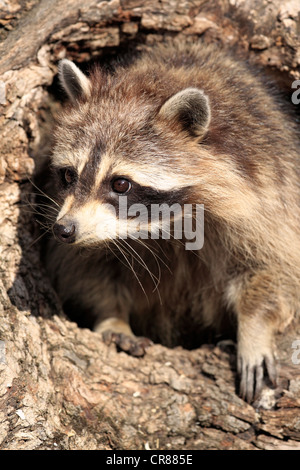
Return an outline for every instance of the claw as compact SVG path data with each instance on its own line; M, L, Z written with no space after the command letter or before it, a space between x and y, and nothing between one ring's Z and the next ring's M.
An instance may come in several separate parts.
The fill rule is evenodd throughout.
M126 352L131 355L137 357L141 357L145 355L147 349L153 344L151 340L147 338L143 337L137 337L132 335L128 335L123 333L117 333L110 330L103 331L103 341L107 344L115 343L118 348L122 351Z
M256 368L256 379L255 390L253 398L253 401L257 400L261 395L262 389L263 389L263 385L264 371L263 364L262 364Z
M248 362L241 357L238 357L238 372L240 376L240 388L239 393L240 397L249 403L251 403L259 398L261 395L264 383L264 363L266 367L267 374L273 385L276 386L277 381L276 366L275 360L273 356L267 356L262 358L259 362L252 364Z
M276 362L273 356L269 357L266 357L265 359L265 363L269 379L271 380L271 382L275 388L277 385L277 378L278 380L277 373Z

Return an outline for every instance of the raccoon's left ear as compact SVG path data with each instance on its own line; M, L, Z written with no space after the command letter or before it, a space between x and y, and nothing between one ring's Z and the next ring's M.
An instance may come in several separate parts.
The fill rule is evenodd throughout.
M181 124L183 129L191 135L199 140L206 134L210 123L211 114L209 100L202 90L195 88L187 88L174 95L165 102L159 111L158 115L168 120L173 121L175 120Z
M90 93L90 81L76 65L72 61L64 59L59 62L58 70L59 72L59 78L65 90L71 99L71 100L75 102L81 98L88 97Z

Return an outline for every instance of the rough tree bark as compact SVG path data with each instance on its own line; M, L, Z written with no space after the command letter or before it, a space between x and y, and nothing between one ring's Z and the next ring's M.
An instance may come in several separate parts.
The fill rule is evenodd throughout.
M278 80L279 86L290 90L291 82L300 76L300 6L298 0L216 0L209 2L202 0L114 0L108 1L86 0L10 0L0 4L0 126L1 130L0 189L0 449L300 449L300 385L299 366L292 364L292 342L300 338L299 322L295 321L288 331L279 338L280 384L276 391L266 391L259 408L252 407L237 397L235 383L235 347L204 345L197 350L187 351L181 348L170 350L160 345L153 345L145 357L138 359L117 352L114 345L106 346L99 335L79 327L64 317L58 300L50 285L40 261L39 242L32 244L36 237L34 217L26 201L31 201L32 186L28 180L39 166L51 132L50 112L56 109L55 80L58 59L67 57L82 63L114 54L132 44L146 48L166 36L191 36L195 41L202 35L207 42L217 41L236 46L254 61L266 67Z

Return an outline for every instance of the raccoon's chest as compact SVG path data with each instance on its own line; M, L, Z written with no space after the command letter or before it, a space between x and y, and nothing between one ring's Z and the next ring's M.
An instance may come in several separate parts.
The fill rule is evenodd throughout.
M222 294L215 289L209 272L199 258L178 257L170 261L168 266L161 267L159 275L155 271L155 278L152 271L152 278L148 272L143 272L138 282L131 273L127 273L128 277L126 283L131 286L132 304L132 309L130 313L130 324L135 334L150 337L154 342L158 342L170 347L181 345L188 348L198 347L204 340L208 329L218 330L219 325L223 322L225 311L222 305Z
M175 318L184 315L191 315L198 319L206 317L210 318L217 309L216 305L220 303L220 295L215 288L210 271L197 254L172 247L166 246L165 250L161 249L154 251L154 244L145 251L139 253L137 258L137 252L131 268L124 271L124 282L130 288L133 299L133 311L136 316L143 312L151 312L151 314L160 315L165 318Z

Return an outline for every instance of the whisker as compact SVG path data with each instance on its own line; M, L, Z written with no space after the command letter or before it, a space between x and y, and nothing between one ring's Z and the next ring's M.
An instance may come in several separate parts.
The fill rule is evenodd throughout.
M52 206L53 205L47 204L45 204L32 202L23 203L25 202L20 202L20 206L21 208L26 207L28 206L33 208L34 209L36 208L33 206L39 207L43 207L48 208L48 209L53 211L53 212L57 213L57 208Z
M29 249L43 237L50 231L52 227L50 227L45 231L37 238L27 246L27 249Z
M109 242L104 242L106 247L107 248L108 248L115 258L116 257L126 268L127 270L128 268L128 264L125 264L122 258L119 257L112 249ZM119 246L117 246L117 243L112 239L113 244L116 246L121 253L123 257L126 257L126 255L121 251Z
M144 247L148 250L149 250L152 255L157 259L161 261L163 265L167 268L171 275L172 273L172 272L170 268L163 259L163 258L158 255L158 252L162 251L162 248L157 241L158 240L151 240L153 243L154 241L158 248L158 250L156 250L152 247L151 249L146 242L145 242L141 239L136 238L135 240L137 241ZM165 255L168 260L169 260L167 256Z
M53 224L52 223L50 224L43 223L43 222L37 219L35 219L35 223L36 222L42 227L48 230L52 228Z
M128 264L135 277L143 292L147 300L147 301L149 305L149 299L145 290L141 282L134 269L132 264L131 264L121 248L120 247L118 243L113 239L111 239L116 247L118 248L121 253L124 257L124 258Z
M125 242L128 247L129 251L131 249L137 256L139 258L137 258L131 254L138 263L147 271L150 276L151 280L153 281L154 287L153 292L157 291L159 298L160 303L162 304L162 301L160 293L158 287L159 284L161 279L161 272L159 264L158 263L159 273L159 277L155 276L150 270L146 263L145 262L135 249L127 242L123 239L120 239L124 242Z
M53 216L55 215L51 213L50 214L45 211L46 210L41 209L42 211L43 212L36 210L38 209L33 209L35 210L22 210L22 213L25 214L29 214L33 215L40 216L49 220L53 220L53 221L57 218Z
M59 204L52 198L48 195L42 190L29 178L28 179L29 181L32 185L33 186L43 195L50 200L58 207L59 207Z
M147 271L152 279L153 281L155 277L157 281L157 279L156 276L152 273L150 271L148 267L145 262L139 254L126 240L122 239L122 240L129 248L130 249L135 253L138 258L135 257L136 261L140 263L142 267L144 267Z
M143 260L143 266L149 273L155 285L154 290L151 292L155 292L155 290L158 290L158 286L161 280L161 268L158 261L157 256L147 245L144 241L138 238L133 238L133 239L150 252L154 258L157 266L158 268L158 277L151 273L145 262ZM155 284L154 279L155 278L157 282ZM159 296L160 296L159 290L158 292Z

